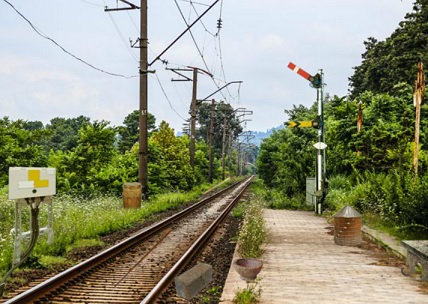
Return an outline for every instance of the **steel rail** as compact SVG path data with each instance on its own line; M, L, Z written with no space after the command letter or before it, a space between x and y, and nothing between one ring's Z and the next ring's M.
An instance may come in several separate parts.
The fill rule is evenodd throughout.
M155 303L164 290L170 285L172 281L180 272L185 266L209 241L217 230L219 226L223 223L227 216L242 196L251 182L253 176L252 176L246 180L245 186L241 190L237 196L230 202L226 208L220 215L204 232L191 246L185 253L177 262L165 275L158 283L140 303L141 304L148 304Z
M211 196L207 197L187 208L149 227L143 229L136 234L111 247L100 253L74 266L35 286L27 290L11 299L7 300L4 304L31 303L38 300L43 300L43 296L48 294L59 288L67 282L77 278L98 265L118 255L122 252L136 245L142 241L154 235L158 232L202 206L223 194L243 181L239 181L230 185Z

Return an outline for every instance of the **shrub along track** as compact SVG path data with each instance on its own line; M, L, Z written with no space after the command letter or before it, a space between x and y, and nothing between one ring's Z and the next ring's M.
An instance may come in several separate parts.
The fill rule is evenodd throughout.
M210 203L198 208L195 213L178 221L174 220L172 226L166 220L159 222L162 229L160 233L149 233L156 225L152 226L124 241L82 263L71 268L66 271L31 289L20 294L5 303L30 303L37 298L41 299L38 303L68 303L75 301L86 303L138 303L149 294L152 298L146 298L146 303L154 302L162 293L173 279L189 261L181 258L183 254L190 247L194 247L198 252L203 247L192 245L199 236L209 225L212 229L212 233L219 227L219 223L213 224L213 219L217 217L220 209L228 206L229 211L225 212L222 221L225 218L234 204L229 204L233 199L229 193L226 197L221 197ZM175 296L170 292L160 302L170 303ZM238 191L234 190L234 196L241 195L248 182L247 180ZM116 253L116 248L127 248L127 253ZM156 286L155 292L151 291L153 287L160 280L166 284ZM182 259L182 264L177 266L170 268L178 259ZM191 259L196 254L187 252L188 258ZM211 238L211 234L206 234L206 241ZM162 277L167 273L171 274L169 278ZM141 244L141 238L146 240ZM183 210L178 214L184 214ZM54 281L61 279L59 283ZM156 231L161 229L156 227Z

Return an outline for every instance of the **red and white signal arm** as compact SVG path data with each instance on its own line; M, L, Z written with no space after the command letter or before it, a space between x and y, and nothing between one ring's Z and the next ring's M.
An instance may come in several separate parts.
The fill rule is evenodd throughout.
M291 62L288 64L288 68L292 70L304 78L310 81L312 81L311 76L309 73L295 65L295 64Z
M33 168L13 167L9 167L9 200L28 198L50 196L56 194L56 168Z

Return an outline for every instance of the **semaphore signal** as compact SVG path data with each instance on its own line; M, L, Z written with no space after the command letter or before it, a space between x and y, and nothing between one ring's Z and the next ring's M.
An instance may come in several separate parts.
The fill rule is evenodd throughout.
M322 83L321 75L318 73L312 77L309 73L295 65L295 64L291 62L288 64L288 68L292 70L310 82L314 88L320 88Z

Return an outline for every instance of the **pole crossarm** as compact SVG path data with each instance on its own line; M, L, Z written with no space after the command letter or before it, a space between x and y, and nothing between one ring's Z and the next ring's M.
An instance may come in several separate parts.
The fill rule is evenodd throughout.
M135 9L139 9L141 8L137 6L132 3L129 2L125 0L118 0L120 1L128 5L129 5L129 7L125 7L121 8L117 7L118 8L113 8L111 9L106 6L104 10L105 12L114 11L131 10Z
M192 69L188 69L172 68L167 68L165 69L171 71L180 76L184 78L185 79L171 79L171 81L191 81L193 80L189 77L179 72L189 72L193 71Z
M237 113L243 113L241 114L236 116L237 118L240 117L248 115L253 115L253 111L249 110L244 110L240 111L237 111Z
M233 81L231 82L230 82L225 85L214 92L203 99L198 100L198 104L203 103L201 102L205 101L209 100L209 98L217 93L229 85L235 83L241 83L244 81Z

